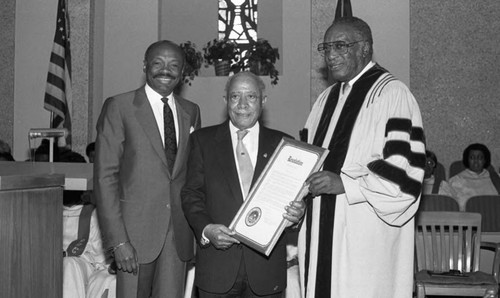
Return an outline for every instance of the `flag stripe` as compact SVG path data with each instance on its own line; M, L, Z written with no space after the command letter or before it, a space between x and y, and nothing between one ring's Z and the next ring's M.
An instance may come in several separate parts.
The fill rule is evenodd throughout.
M56 87L64 91L66 86L65 87L65 83L64 78L62 78L52 73L48 73L47 80L48 83L47 88L51 85Z
M64 103L62 103L59 99L59 98L53 96L47 93L45 99L45 105L48 105L50 107L49 109L56 114L60 115L60 116L64 117L64 113L65 107ZM45 107L48 108L47 106Z
M61 56L53 52L52 54L51 52L50 62L52 63L51 66L53 67L57 66L62 70L64 70L65 65L64 67L65 60L64 56Z

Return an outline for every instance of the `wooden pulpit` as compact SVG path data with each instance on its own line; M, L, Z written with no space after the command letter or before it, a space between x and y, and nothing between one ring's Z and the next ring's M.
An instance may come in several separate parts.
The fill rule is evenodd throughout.
M47 297L62 298L62 225L63 189L74 190L87 190L92 189L92 164L29 162L0 162L0 289L1 297Z

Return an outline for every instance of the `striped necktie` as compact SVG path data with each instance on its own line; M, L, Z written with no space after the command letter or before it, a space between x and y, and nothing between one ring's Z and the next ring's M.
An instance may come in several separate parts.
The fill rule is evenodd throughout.
M238 163L240 177L243 187L244 198L247 196L250 189L251 184L254 170L247 150L242 141L247 134L249 130L238 130L237 133L238 140L236 148L236 152Z
M164 104L164 129L165 151L167 159L168 166L171 174L173 169L176 157L177 149L176 133L175 128L173 113L168 104L168 98L165 97L161 99Z

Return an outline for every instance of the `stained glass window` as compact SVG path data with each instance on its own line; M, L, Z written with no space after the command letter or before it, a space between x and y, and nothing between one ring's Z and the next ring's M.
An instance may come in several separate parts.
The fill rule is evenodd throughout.
M218 31L219 39L224 39L226 38L234 41L239 44L242 51L249 49L251 44L257 40L257 18L258 20L257 4L258 0L219 0Z

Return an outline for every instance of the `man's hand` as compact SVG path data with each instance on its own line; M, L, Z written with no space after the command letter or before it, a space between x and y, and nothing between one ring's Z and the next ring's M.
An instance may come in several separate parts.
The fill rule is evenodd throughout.
M138 260L136 252L134 247L130 243L129 241L118 247L114 250L114 257L116 264L117 269L122 271L132 273L137 276L138 268Z
M294 201L290 202L289 206L285 206L286 213L283 214L283 218L287 219L290 223L289 226L293 224L294 224L298 223L304 214L305 212L305 206L306 206L304 201Z
M341 194L345 192L344 186L340 176L334 173L327 171L322 171L311 174L305 183L309 185L309 190L313 196L317 196L323 194Z
M225 226L218 224L208 224L204 229L204 235L209 239L211 244L216 248L221 250L225 250L229 248L234 244L239 244L240 242L236 239L232 237L235 233Z

